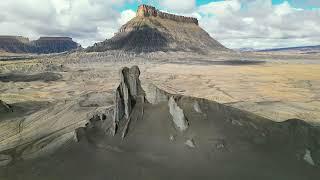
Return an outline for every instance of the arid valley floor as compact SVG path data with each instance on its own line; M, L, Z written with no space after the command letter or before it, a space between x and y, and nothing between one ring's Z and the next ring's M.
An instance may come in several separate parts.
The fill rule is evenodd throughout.
M284 54L275 55L270 53L247 53L215 54L211 56L183 53L174 53L167 55L163 53L138 56L122 55L111 55L104 53L77 53L52 57L41 57L33 60L1 61L0 66L1 74L0 78L1 88L0 100L10 103L25 101L49 101L73 99L91 92L112 92L119 80L118 72L121 67L126 66L138 65L142 72L142 82L153 83L165 90L172 93L203 98L226 104L278 121L282 121L294 118L302 119L308 122L318 124L320 120L320 63L318 55ZM10 79L13 73L20 78ZM31 75L35 75L34 80Z
M119 53L92 53L76 52L76 53L42 56L32 56L25 59L0 61L0 100L13 106L13 113L0 113L0 151L11 155L8 166L0 170L0 179L10 180L17 179L89 179L101 179L107 176L111 179L164 179L192 179L198 177L209 180L213 177L220 179L256 178L263 179L316 179L320 175L318 167L312 166L304 161L295 161L292 155L286 156L288 147L282 143L288 140L276 142L261 149L260 145L265 141L255 137L257 133L261 135L260 128L265 123L273 127L273 123L284 122L290 119L299 119L311 124L317 129L320 125L320 58L318 54L309 55L299 54L245 53L229 52L203 55L181 52L164 53L160 52L138 55ZM148 93L150 83L169 93L205 99L201 106L208 115L198 115L185 110L190 119L190 129L185 134L177 133L168 124L158 123L164 119L167 105L159 105L152 110L149 106L139 105L146 108L145 119L155 119L155 124L134 122L134 131L129 130L127 139L119 142L108 137L108 143L98 134L91 134L88 141L93 141L98 149L92 150L87 144L72 142L71 150L67 148L61 150L51 157L46 156L35 163L34 156L41 156L64 144L75 136L74 130L88 125L95 113L102 111L113 104L114 91L120 82L119 71L122 67L139 66L141 73L140 79L144 90ZM212 129L208 129L193 119L204 119L210 116L218 118ZM295 134L294 148L306 143L303 129L301 133ZM226 105L210 112L211 104L206 111L206 100L211 100ZM239 133L254 139L252 144L242 139L238 141ZM191 100L182 98L180 103L188 109ZM209 141L220 141L213 143L216 149L213 153ZM174 141L174 147L167 146L166 141ZM231 125L225 125L224 118L230 119ZM303 154L296 156L307 158L304 151L296 151ZM282 134L273 129L267 133ZM270 135L270 139L277 139L278 135ZM177 163L169 160L173 158L178 158ZM316 149L313 154L320 159ZM258 123L246 122L246 118ZM3 163L5 164L6 156L2 155ZM319 143L319 138L315 138L315 144ZM319 163L315 157L312 163ZM225 107L235 107L233 111ZM233 130L232 125L240 127ZM216 139L210 140L213 135ZM214 167L213 172L209 167ZM230 111L230 115L225 114Z

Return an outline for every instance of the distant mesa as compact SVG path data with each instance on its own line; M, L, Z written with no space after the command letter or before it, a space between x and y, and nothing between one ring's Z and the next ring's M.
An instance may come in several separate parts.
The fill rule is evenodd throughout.
M197 18L180 16L159 11L154 7L146 5L139 6L135 17L121 27L115 36L86 49L87 52L101 52L111 50L117 50L134 52L141 53L139 52L170 51L204 52L217 51L229 51L229 50L213 38L205 31L200 27Z
M33 41L31 41L27 38L22 36L0 36L0 50L8 52L17 53L36 53L40 54L57 53L68 51L79 48L79 44L78 44L71 39L73 38L65 37L41 37L37 40Z

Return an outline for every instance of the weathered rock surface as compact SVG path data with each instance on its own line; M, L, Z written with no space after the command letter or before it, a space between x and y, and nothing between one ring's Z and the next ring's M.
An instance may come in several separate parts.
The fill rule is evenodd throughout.
M202 111L200 106L197 100L193 105L194 109L197 113L202 113Z
M141 5L140 7L139 5L137 12L137 16L142 17L151 17L149 16L164 18L162 19L167 19L179 22L189 23L193 23L197 25L198 25L198 21L196 18L190 17L180 16L163 12L160 11L155 8L156 7L145 5Z
M177 129L181 131L182 132L188 129L188 125L189 126L184 114L183 109L180 108L176 102L174 98L175 97L171 97L168 102L169 110L170 113L172 117L172 119Z
M103 42L94 44L94 46L87 48L87 52L99 52L111 50L120 50L138 53L144 52L167 51L187 51L205 53L211 51L230 51L217 41L210 37L208 33L198 26L198 22L196 18L186 17L160 12L153 7L143 5L138 8L137 16L121 27L118 33L112 38Z
M13 111L12 107L4 102L5 101L0 100L0 113L13 112Z
M167 102L172 95L169 93L162 90L153 84L152 85L151 83L147 85L146 90L146 98L149 103L153 104L157 104L163 102Z
M0 36L0 50L2 50L8 52L21 53L26 52L30 52L34 50L34 49L30 44L30 43L29 39L21 36Z
M0 154L0 167L5 166L6 166L12 161L12 157L10 155Z
M39 53L43 54L56 53L70 51L78 48L79 46L79 44L73 41L72 38L66 37L40 37L38 40L32 41L32 44L35 48L35 52L32 53Z
M305 154L303 158L308 164L309 162L309 164L314 166L315 164L311 155L311 154L310 150L306 150Z
M195 148L196 147L193 139L188 139L185 143L185 145L191 148Z
M91 114L97 111L97 107L91 106L81 106L83 105L90 104L90 102L84 102L87 100L91 101L90 97L84 97L78 100L59 102L53 104L44 102L31 102L15 103L11 105L14 111L11 113L4 113L0 112L0 152L8 152L14 156L11 157L27 159L34 158L54 152L57 149L65 144L76 140L75 130L81 127L85 127L91 117ZM105 102L105 106L109 106L108 102Z
M25 148L21 154L21 158L26 160L27 159L33 159L47 155L53 153L64 145L72 142L76 142L77 141L75 131L73 131L60 135L55 134L47 136L33 143Z
M114 118L113 122L114 124L111 132L114 136L116 132L120 122L123 118L127 121L123 131L123 137L125 136L127 129L131 119L130 120L130 115L136 103L143 103L145 99L145 94L141 86L140 79L139 81L140 72L139 68L136 66L134 66L130 68L125 67L120 70L120 84L116 90L115 95L115 100Z
M37 40L33 41L29 41L29 39L21 36L0 36L0 50L7 51L5 52L20 53L36 53L41 54L56 53L68 51L75 49L76 49L80 46L70 38L68 37L41 37Z

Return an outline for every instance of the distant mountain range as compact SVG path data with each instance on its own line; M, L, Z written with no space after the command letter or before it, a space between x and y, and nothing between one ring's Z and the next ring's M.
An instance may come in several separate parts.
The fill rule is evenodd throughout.
M41 37L37 40L33 41L29 41L29 39L25 37L19 36L0 36L0 51L8 52L13 53L35 53L39 54L58 53L68 51L79 48L79 44L73 41L72 38L66 37Z
M238 51L243 52L296 52L306 54L320 53L320 45L316 45L318 46L306 46L294 47L280 48L276 48L260 50L255 49L251 48L243 48L237 49Z

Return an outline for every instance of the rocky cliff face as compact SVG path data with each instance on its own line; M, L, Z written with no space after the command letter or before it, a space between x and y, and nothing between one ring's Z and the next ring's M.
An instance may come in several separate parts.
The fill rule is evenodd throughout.
M0 49L7 52L18 53L55 53L63 52L78 48L78 44L71 39L72 38L64 37L41 37L37 40L33 41L29 41L29 39L21 36L0 36Z
M9 52L20 53L33 51L34 48L32 47L28 38L26 38L19 36L0 36L0 49L4 51Z
M93 46L88 48L87 51L92 52L98 52L112 50L118 50L138 52L171 51L187 51L198 52L221 51L228 51L228 49L212 38L208 33L198 26L198 20L195 18L180 16L175 15L162 12L151 6L142 5L138 9L136 17L131 20L120 28L119 32L112 38L101 43L97 43Z
M146 5L140 5L137 11L137 16L142 17L151 17L149 16L164 18L162 19L167 19L179 22L189 23L193 23L197 25L198 25L198 21L196 18L190 17L180 16L163 12L162 12L158 10L154 7Z
M32 42L32 44L36 47L37 51L37 53L56 53L68 51L78 48L79 45L70 38L68 37L41 37L37 40Z

